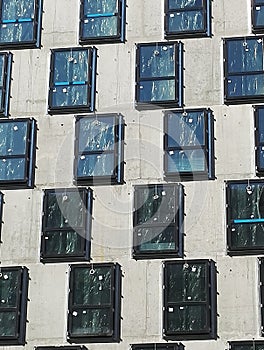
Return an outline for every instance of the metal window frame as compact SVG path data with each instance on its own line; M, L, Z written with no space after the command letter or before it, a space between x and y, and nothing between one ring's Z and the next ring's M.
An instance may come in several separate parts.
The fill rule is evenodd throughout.
M232 97L228 96L228 81L230 77L235 76L248 76L256 74L263 75L264 77L264 70L255 72L256 71L241 72L237 72L229 74L228 69L228 52L227 45L228 47L228 42L233 41L237 41L256 40L254 41L262 40L262 59L264 59L264 36L248 36L244 37L223 38L223 50L224 58L223 62L224 68L223 66L224 74L224 103L228 105L233 104L242 104L255 103L262 102L264 97L264 93L257 95L250 95L244 96L246 95L236 96Z
M228 341L228 349L231 350L235 350L236 348L236 346L252 346L253 350L254 348L254 344L257 345L264 345L264 341L260 340L255 340L256 339L252 340L246 340L232 341Z
M98 114L90 116L81 116L79 115L75 116L75 146L74 169L74 182L78 185L105 185L124 184L124 138L125 124L123 115L118 113L114 114L108 113L106 114ZM114 149L112 153L114 154L114 174L111 176L106 175L98 176L78 176L78 160L79 156L83 154L88 155L98 153L94 151L88 151L82 152L79 148L79 140L81 132L80 127L79 121L83 118L98 119L100 122L100 118L109 118L114 118L115 122L114 145ZM99 151L99 153L104 153L103 151Z
M198 180L215 180L214 141L214 120L213 111L210 109L203 108L205 109L196 109L176 110L164 111L164 137L163 141L164 145L164 174L165 180L181 181ZM168 136L170 133L168 126L168 121L169 115L175 113L175 114L196 113L196 112L204 114L204 137L205 143L202 147L198 146L190 146L168 147ZM168 159L167 154L169 151L182 150L188 150L201 149L201 147L204 151L205 155L205 167L204 171L182 172L168 172Z
M0 269L1 273L13 271L20 272L20 276L19 287L16 293L20 296L17 298L18 302L17 306L15 308L9 307L10 311L16 311L16 336L0 336L0 344L1 346L5 345L9 346L10 345L25 345L26 327L27 307L28 293L29 275L28 268L24 266L13 266L11 267L1 267ZM8 308L0 308L0 311L6 311Z
M182 184L150 184L148 185L140 185L134 186L134 198L133 221L133 246L132 255L135 260L150 259L154 259L176 257L183 257L184 244L183 240L184 234L184 188ZM175 190L174 207L174 218L175 222L170 224L158 223L150 223L138 224L138 215L137 208L139 207L138 198L138 192L144 189L149 189L157 187L164 189L168 188L172 188ZM167 227L174 227L174 242L176 246L174 250L170 249L141 251L137 236L138 229L143 228L150 228L160 227L165 229Z
M211 339L217 339L217 292L216 273L216 269L215 262L210 259L199 259L195 260L167 261L163 262L163 338L166 340L188 340ZM167 300L166 290L167 286L167 279L168 275L167 268L168 265L184 265L186 264L204 264L206 267L206 272L207 286L206 297L207 301L202 303L207 306L207 319L208 325L207 330L195 331L179 331L169 332L167 329L167 309L171 304L176 305L187 305L193 303L186 301L170 303Z
M227 238L227 254L231 256L255 255L262 254L263 254L264 250L264 246L251 247L247 246L238 248L232 246L232 224L234 224L233 220L231 220L231 212L230 208L231 198L232 195L230 186L237 184L244 184L245 186L245 191L248 184L249 182L249 185L254 184L263 184L263 188L264 186L264 180L253 180L249 179L251 180L235 180L225 181L226 193L226 216ZM238 224L244 224L242 223L244 222L240 223Z
M259 6L264 8L264 4L262 3L257 3L260 1L256 0L251 0L251 22L252 32L256 34L259 34L264 33L264 23L261 25L257 25L256 20L256 7Z
M91 252L91 238L92 216L93 196L93 192L91 188L59 188L57 189L48 189L44 190L43 204L42 221L41 245L40 250L40 261L44 263L62 262L85 261L83 260L89 261ZM78 192L83 202L82 208L83 210L83 222L81 227L70 227L72 226L62 228L58 227L47 227L48 202L48 198L50 194L58 193L61 194L68 194L74 192ZM81 253L67 254L47 254L45 249L46 243L46 232L50 232L53 231L58 231L62 232L75 231L78 233L81 232L80 238L82 251Z
M32 49L37 48L38 50L41 46L41 40L42 20L43 4L43 0L30 0L35 3L34 4L34 18L32 19L33 31L33 40L31 41L27 41L1 42L0 40L0 48L4 48L27 49ZM0 2L0 28L2 25L2 0ZM14 23L20 23L19 19L14 19Z
M135 77L136 75L135 94L135 107L139 110L143 110L159 108L174 108L183 106L183 43L179 41L174 42L157 42L136 44L136 70ZM166 79L162 76L158 77L140 78L141 71L140 62L141 48L148 46L171 46L174 45L174 55L175 59L174 64L175 68L174 75L170 77L166 77ZM140 101L139 95L140 83L143 81L170 80L168 79L174 80L175 84L175 99L166 101L162 100L150 101Z
M256 175L259 176L259 177L264 175L264 167L261 167L259 159L260 155L260 149L263 148L264 148L264 142L260 142L259 127L260 116L259 111L260 110L262 109L264 112L264 105L255 105L257 106L253 106L254 114L255 134L254 132L255 140L255 163Z
M185 348L185 346L181 343L169 343L171 344L165 343L144 343L140 344L131 344L130 346L131 350L165 350L163 349L172 350L184 350Z
M13 56L14 55L10 52L2 52L0 55L4 57L3 72L3 83L1 87L0 86L0 90L2 90L2 98L0 104L0 116L4 117L8 117L9 113L9 103L10 95L11 75Z
M211 9L211 0L203 0L203 4L202 7L186 6L185 8L181 8L173 10L169 10L169 0L164 0L165 2L164 9L165 7L164 24L164 35L165 39L189 38L210 37L212 36L211 29L211 16L212 18ZM169 15L180 12L199 10L203 15L203 29L193 30L171 31L169 30L168 21Z
M0 189L25 189L34 188L35 174L36 147L37 129L37 121L33 118L18 118L14 119L0 119L0 124L5 123L10 123L23 122L28 124L27 128L26 143L26 151L24 154L12 156L8 156L7 154L0 154L0 160L4 158L24 158L25 160L24 178L21 180L0 180Z
M126 16L126 0L116 0L117 2L118 12L111 15L119 17L118 18L117 25L117 35L102 36L94 37L90 37L84 36L83 31L84 23L85 19L84 8L84 1L86 0L80 0L80 11L79 34L79 41L80 45L83 45L93 43L101 44L104 43L119 43L117 42L123 43L125 42L125 38Z
M70 265L69 282L68 310L67 335L67 341L70 343L83 343L81 342L90 343L107 343L120 342L121 310L121 283L122 275L121 266L117 263L96 263L94 264ZM109 304L108 308L112 314L111 323L111 334L105 334L101 333L97 335L81 334L76 334L72 332L72 314L75 309L82 310L89 308L89 305L78 305L77 307L73 305L73 298L75 278L74 274L76 269L87 269L94 270L98 267L99 268L104 267L108 267L111 272L111 279L112 291L111 304ZM95 309L95 305L91 305L92 308ZM107 306L103 305L104 309Z
M48 114L52 115L55 114L67 114L77 112L82 113L93 112L95 109L96 83L97 56L97 49L94 47L77 47L73 48L66 48L50 49L50 67L49 82L48 105ZM88 59L87 66L88 66L87 75L88 79L85 83L87 86L87 94L86 105L78 106L53 106L52 100L54 89L56 88L54 82L55 58L55 53L58 52L79 52L86 51ZM71 81L64 87L73 85Z

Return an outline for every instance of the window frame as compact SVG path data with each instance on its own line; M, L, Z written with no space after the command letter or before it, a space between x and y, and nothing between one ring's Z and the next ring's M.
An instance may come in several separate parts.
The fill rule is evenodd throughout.
M93 264L81 264L70 265L69 280L68 310L67 335L67 341L70 343L119 343L121 339L120 340L121 312L121 283L122 275L121 266L117 263L97 263ZM99 268L108 267L111 272L111 282L112 286L111 299L111 306L109 303L108 307L112 312L111 326L112 326L111 330L112 334L110 335L100 334L96 335L82 334L75 334L71 331L72 323L73 312L76 308L80 310L89 308L89 304L85 305L84 304L74 307L73 303L74 283L74 273L76 269L80 268L94 270L98 267ZM90 307L95 308L94 304L90 304ZM99 303L97 309L100 308ZM107 305L103 305L104 309Z
M179 181L200 180L214 180L215 178L214 137L214 117L212 109L200 108L202 109L170 110L164 112L164 136L163 140L164 148L164 174L165 180ZM168 140L170 133L168 125L168 119L170 114L184 114L187 118L188 113L204 113L204 146L190 146L168 147ZM172 151L173 152L179 150L194 150L197 149L203 149L205 154L205 167L204 171L182 172L172 172L168 171L168 153Z
M130 344L131 350L165 350L163 349L170 350L184 350L185 348L185 346L181 343L169 343L171 344L165 343L144 343L140 344Z
M184 340L217 339L217 294L216 273L216 269L215 262L210 259L200 259L198 260L181 260L164 261L163 264L163 338L166 340ZM206 331L168 331L167 327L167 323L166 314L170 311L166 310L169 309L170 305L189 305L197 302L190 301L172 302L168 302L166 293L168 273L167 268L170 265L180 265L184 266L186 264L204 264L206 268L207 291L206 296L207 301L198 301L198 303L206 305L207 309L207 315L208 327Z
M37 346L33 348L36 350L88 350L86 346L82 345L77 345L75 346Z
M40 49L41 47L41 40L42 20L43 4L43 0L31 0L34 4L34 19L32 19L33 29L33 40L31 41L24 41L16 42L18 41L10 42L1 42L0 40L0 48L3 49L13 48L16 49ZM15 19L14 21L10 20L6 20L5 24L6 23L16 23L23 22L23 20ZM2 0L0 3L0 15L2 12ZM1 17L0 18L0 27L4 24Z
M112 16L118 16L119 19L117 25L117 35L102 36L94 37L85 37L83 34L83 28L85 19L84 10L84 1L86 0L80 0L80 9L79 32L79 41L80 45L84 45L92 43L100 44L105 43L119 43L117 42L123 43L125 42L125 38L126 16L126 0L115 0L119 3L117 5L118 9L118 13L112 14ZM89 15L90 18L93 18L92 15ZM111 14L107 14L108 17ZM88 18L88 15L86 15L86 18ZM104 17L103 14L102 17ZM98 16L93 16L96 17Z
M2 90L2 97L0 105L0 116L4 117L8 117L9 115L9 104L10 96L11 76L13 58L13 54L10 52L1 52L0 55L4 57L3 72L3 83L1 88L0 86L0 90Z
M138 185L134 186L134 197L133 220L133 246L132 255L135 260L146 259L155 259L175 257L183 257L184 243L184 188L182 184L149 184L147 185ZM140 202L138 193L143 189L154 189L159 187L163 190L167 188L173 188L175 192L174 205L174 218L175 222L170 224L166 223L148 223L138 224L138 214L139 202ZM145 250L141 251L138 236L138 229L145 228L156 228L161 227L165 229L168 227L174 227L174 237L175 249L171 250L167 249L159 250Z
M11 271L16 271L20 272L19 283L19 287L16 294L21 296L18 299L18 303L15 308L16 310L16 336L0 336L0 346L8 345L6 346L13 345L25 345L26 343L25 339L26 335L27 310L29 275L28 268L24 266L12 266L10 267L1 267L0 271L2 275L5 271L7 272ZM15 307L3 308L0 307L0 311L6 311L6 309L10 309L11 312Z
M264 22L262 25L258 25L256 22L256 13L255 15L256 7L259 6L263 6L263 10L264 8L264 3L259 2L259 0L251 0L251 22L252 32L256 34L264 33Z
M168 17L174 13L177 12L185 12L186 8L182 8L171 10L169 10L169 1L171 0L164 0L165 4L164 6L165 10L164 19L164 35L165 39L189 38L210 37L212 36L211 29L211 0L202 0L203 3L202 8L198 7L190 7L190 10L196 9L201 11L203 14L203 19L204 25L202 30L185 30L176 32L174 31L170 31L168 27ZM187 6L187 11L188 11L188 7Z
M74 172L74 183L79 186L80 185L120 185L124 184L124 143L125 123L123 115L119 113L113 114L105 113L107 114L101 114L87 115L83 116L79 115L75 116L75 133ZM95 153L101 154L107 152L103 150L97 151L83 151L79 150L79 143L81 131L79 121L84 118L88 118L93 119L100 120L100 118L114 118L115 122L114 143L114 150L106 153L114 153L114 174L110 175L86 176L78 176L78 158L83 155L97 154Z
M136 109L142 110L160 108L175 108L184 106L183 105L183 43L180 41L174 41L170 42L160 42L144 43L136 44L136 70L135 77L136 75L135 90L135 105ZM174 46L174 67L175 71L173 76L166 76L140 78L141 71L140 62L140 51L142 47L146 47L148 46ZM146 81L156 81L158 80L173 80L175 83L175 99L171 100L140 101L140 92L139 94L140 87L140 83Z
M73 48L58 48L50 50L50 66L49 81L48 104L48 114L52 115L55 114L69 114L77 112L82 113L86 113L95 111L96 89L97 51L97 47L75 47ZM65 82L57 82L57 85L54 81L54 74L56 62L55 57L55 53L60 52L77 52L86 51L88 59L87 62L88 69L87 72L87 82ZM53 106L52 100L53 92L56 92L56 87L66 86L73 86L75 85L87 85L87 101L86 105L78 106L68 105L70 106Z
M0 180L0 189L33 189L35 180L35 170L36 152L37 130L37 121L33 118L15 118L11 119L0 119L0 123L14 123L19 122L28 123L26 141L26 150L24 154L12 156L4 155L0 154L0 159L13 158L25 158L26 162L24 172L24 179L20 180L14 179L16 180Z
M227 238L227 254L231 256L255 255L263 254L264 249L264 245L254 247L246 246L238 248L236 247L232 247L232 224L240 223L233 221L237 220L241 221L240 224L246 223L245 221L250 222L251 219L235 219L231 220L231 191L230 186L234 184L245 184L245 193L246 191L246 187L255 184L262 184L264 189L264 180L259 179L255 180L249 180L233 180L225 181L226 193L226 216ZM256 223L259 222L264 222L264 218L262 219L257 219ZM252 221L256 221L253 218Z
M259 257L258 259L259 269L259 297L260 311L261 327L260 329L262 338L264 335L264 259L263 257ZM264 346L264 341L262 341L261 342Z
M48 189L44 190L43 202L42 223L41 241L40 254L40 261L43 263L83 261L89 261L91 253L91 236L92 218L93 196L93 192L91 188L69 188L65 189L61 188L54 189ZM83 211L83 225L79 227L74 227L70 226L66 227L47 227L47 214L49 213L48 204L48 196L55 193L62 194L66 195L75 192L79 193L83 203L82 207ZM80 239L82 249L82 253L68 254L49 254L45 253L45 245L47 234L52 231L56 231L64 232L73 231L78 233L81 232Z
M260 177L264 175L264 167L261 167L260 160L259 160L262 147L264 151L264 142L261 142L260 139L259 127L260 119L260 115L259 111L262 110L264 111L264 106L262 105L255 105L257 106L253 106L254 114L255 134L254 132L255 140L255 163L256 175ZM263 116L263 124L264 122L264 114Z
M242 76L246 77L255 74L264 75L264 67L262 71L233 72L229 74L228 71L228 42L235 41L243 41L243 44L247 42L247 40L254 40L256 41L261 40L262 44L262 60L264 60L264 36L258 35L260 36L233 37L229 38L223 38L223 52L224 58L223 62L224 68L223 67L224 75L224 103L228 105L233 104L248 104L257 103L262 101L264 97L264 93L256 95L241 95L232 97L228 96L228 84L230 77L235 76Z
M263 340L255 340L253 337L253 340L246 340L232 341L228 341L228 349L231 350L235 350L235 346L251 346L251 344L253 349L254 349L254 345L259 345L264 344Z

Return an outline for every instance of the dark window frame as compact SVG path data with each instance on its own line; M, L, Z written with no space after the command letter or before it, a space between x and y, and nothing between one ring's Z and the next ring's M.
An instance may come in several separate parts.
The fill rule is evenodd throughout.
M0 86L0 90L2 90L2 96L0 106L0 116L4 117L8 117L9 115L9 105L10 95L11 75L13 58L13 54L10 52L1 52L0 55L4 57L3 72L3 83L1 87Z
M4 200L4 195L0 190L0 243L2 243L1 236L2 232L3 216L3 208L5 203Z
M142 343L140 344L132 344L130 345L132 350L172 350L184 350L185 348L183 344L181 343Z
M163 338L166 340L182 340L217 339L217 298L216 275L216 269L215 262L210 259L199 259L195 260L167 261L163 262ZM172 302L168 302L166 293L168 274L167 270L167 266L172 265L180 265L184 266L186 264L205 264L206 268L207 289L206 296L207 301L200 301L196 302L190 301ZM206 305L207 309L207 324L208 326L206 330L196 331L168 331L167 326L167 318L166 316L169 311L169 307L187 305L198 305L196 303Z
M42 20L43 4L43 0L30 0L35 3L34 4L34 18L28 19L25 20L33 22L33 33L34 33L32 41L24 41L4 42L0 42L0 48L3 49L7 49L11 48L18 49L35 49L33 48L39 49L41 46L41 40ZM0 2L0 26L4 25L6 23L13 23L17 24L26 21L23 19L21 20L17 19L11 20L7 20L3 22L1 16L2 10L1 6L2 2Z
M252 28L252 32L256 34L259 34L264 32L264 22L262 25L258 25L256 21L256 14L257 8L258 6L263 7L263 11L264 9L264 3L258 0L251 0L251 13L252 25L251 23Z
M121 285L122 273L121 266L117 263L96 263L94 264L82 264L70 265L69 287L68 306L67 338L67 341L70 343L114 343L119 343L121 339L120 340L121 312ZM81 311L90 307L95 309L95 306L91 304L89 305L83 305L85 304L74 306L73 304L74 282L74 275L75 269L82 268L86 269L90 269L90 271L94 271L98 267L108 267L111 272L111 283L112 287L111 298L111 303L107 307L112 313L111 326L111 335L101 334L96 335L82 334L75 334L71 331L72 323L73 311L77 309ZM105 304L103 305L97 305L100 310L100 306L106 308Z
M81 0L80 7L80 11L79 34L79 42L82 46L83 45L91 43L101 44L104 43L116 43L120 42L124 44L125 40L126 14L126 0L117 0L118 4L118 12L113 14L107 14L107 16L111 16L110 15L119 17L118 18L117 27L117 35L113 36L109 35L109 36L87 37L83 35L83 31L84 21L88 18L94 18L98 16L94 15L96 16L88 15L84 16L84 1L86 0ZM102 17L104 17L103 14Z
M243 346L252 346L252 350L255 350L254 345L264 345L264 342L262 340L258 340L252 339L254 340L246 340L232 341L228 341L228 349L231 350L236 350L236 346L240 347Z
M140 110L148 109L163 108L175 108L183 106L183 43L179 41L173 42L160 42L144 43L136 44L136 73L135 96L135 107ZM174 46L174 65L175 70L173 76L146 77L141 78L140 73L141 69L140 62L140 51L141 47L146 47L148 46L154 46L158 47L167 46ZM174 93L175 97L173 100L169 100L141 101L139 92L140 88L140 83L148 81L158 81L160 80L173 80L175 83L175 89Z
M12 156L8 156L7 154L0 154L0 162L2 159L15 158L25 158L26 162L24 174L24 178L21 180L0 180L0 189L30 189L34 188L35 176L36 147L37 135L37 121L33 118L17 118L13 119L0 119L0 123L10 123L23 122L23 123L27 122L28 124L26 140L26 151L24 154Z
M230 97L228 94L228 86L231 77L241 76L244 77L249 77L255 75L260 75L264 77L264 67L262 71L239 71L228 74L228 42L237 41L243 41L243 46L245 46L245 50L247 50L247 40L253 40L258 41L259 39L262 43L262 61L264 58L264 36L248 36L244 37L239 37L225 38L223 39L224 67L224 103L228 105L233 104L244 104L257 103L262 101L264 97L264 93L260 94L250 95L246 95L240 94L242 95Z
M48 189L44 190L42 222L41 244L40 253L40 261L44 263L61 262L85 261L90 261L91 249L91 238L92 216L93 196L93 192L91 188L70 188L64 189L60 188L56 189ZM78 192L83 202L83 225L79 227L74 227L70 226L64 227L47 227L48 199L49 194L57 193L66 195L74 192ZM47 234L47 232L51 232L53 231L60 231L61 233L70 231L74 231L80 233L80 239L82 251L81 255L77 253L73 254L49 254L45 253L45 245Z
M263 338L264 334L264 258L262 257L260 258L258 258L259 268L259 293L260 307L261 325L261 335ZM264 347L264 341L260 341L263 345Z
M172 110L164 112L164 174L165 180L181 181L198 180L214 180L215 178L214 137L214 120L213 111L210 109L187 109L185 110ZM194 112L204 112L204 144L202 147L198 145L194 146L187 145L189 146L169 147L168 144L168 139L170 134L168 126L168 119L170 114L175 113L175 114L180 113L187 117L188 113L192 113ZM204 171L182 172L172 172L168 171L168 158L167 154L172 151L173 152L179 150L194 150L196 149L203 149L205 154L205 167Z
M249 180L230 180L225 182L226 190L226 216L227 238L227 254L231 256L256 255L263 254L264 250L264 245L255 247L249 246L245 246L237 248L232 246L232 225L239 224L248 224L253 223L264 222L264 218L262 219L231 219L231 191L230 186L237 184L245 184L245 194L247 190L247 186L251 187L251 185L258 184L262 184L264 188L264 180L259 179L255 180ZM250 191L250 187L249 190Z
M264 106L258 105L260 106L253 106L254 112L255 133L255 161L256 175L260 177L264 175L264 167L261 166L260 158L261 154L261 151L264 150L264 142L261 142L260 139L260 130L259 126L260 122L260 115L259 111L262 110L264 111ZM263 116L263 124L264 122L264 114Z
M75 118L75 145L74 168L74 183L78 185L114 185L118 185L124 184L124 140L125 124L123 115L118 113L114 114L98 114L89 116L81 116L77 115ZM114 147L114 151L106 151L102 150L96 151L85 151L79 150L79 142L81 130L79 121L83 118L97 119L99 122L101 118L107 118L107 117L115 119ZM110 175L86 176L78 176L78 158L83 155L102 154L106 152L114 154L114 174Z
M78 112L83 113L93 112L95 110L96 88L97 53L97 49L94 47L76 47L72 48L61 48L51 49L50 60L49 88L48 99L48 112L50 115L57 114L66 114ZM88 59L87 64L88 68L87 75L87 81L83 81L77 82L76 81L60 82L54 83L55 59L55 52L68 52L77 52L86 51ZM87 85L87 101L86 105L76 106L72 105L62 106L53 106L52 100L53 92L56 92L56 87L62 87L67 88L75 85Z
M165 39L189 38L211 37L211 0L202 0L203 2L202 7L197 7L191 6L186 8L182 8L171 10L169 8L169 0L164 0L165 2L164 31ZM193 30L185 30L176 32L169 30L168 22L168 18L175 13L188 11L186 10L200 10L203 14L203 18L204 24L203 29Z
M4 307L0 307L0 311L10 311L12 312L15 308L16 316L16 336L0 336L0 346L8 345L6 346L13 345L25 345L26 343L25 339L26 335L27 308L28 294L29 275L28 268L24 266L12 266L10 267L0 267L1 275L5 272L14 271L20 271L19 283L19 287L17 291L17 296L20 296L16 299L19 301L16 307L10 307L8 308Z
M144 259L155 259L175 257L183 257L184 244L184 190L183 185L179 184L150 184L148 185L136 185L134 188L134 199L133 222L133 258L137 260ZM139 224L138 212L139 206L138 192L145 188L150 189L160 188L163 192L167 188L174 188L175 193L174 204L174 211L173 215L175 222L170 224L166 223L147 223ZM140 246L138 236L138 230L146 228L151 228L155 229L160 227L165 229L168 227L174 227L174 237L175 249L151 250L140 250Z

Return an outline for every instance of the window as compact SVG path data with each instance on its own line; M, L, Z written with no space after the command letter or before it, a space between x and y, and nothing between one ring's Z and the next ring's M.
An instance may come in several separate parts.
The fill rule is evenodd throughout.
M255 153L256 171L256 175L259 176L263 176L264 174L264 106L254 106L255 126Z
M3 52L4 53L0 53L0 115L5 116L3 117L8 117L9 111L9 105L10 89L11 73L12 59L13 55L11 53Z
M8 189L25 188L33 188L34 186L35 163L36 137L37 128L36 121L32 118L28 119L18 119L0 120L0 188Z
M2 230L3 218L2 220L3 216L3 212L4 200L4 195L1 191L0 193L0 244L1 242L1 234Z
M44 197L41 248L41 261L45 262L73 261L90 260L91 229L93 193L91 189L82 189L59 189L45 190Z
M101 0L97 1L91 0L81 0L80 19L80 44L86 44L92 42L100 43L105 42L124 42L125 38L125 22L126 0Z
M224 69L225 75L224 88L225 90L224 95L225 103L229 104L234 103L254 103L262 100L264 96L264 80L263 57L263 37L255 37L234 38L224 39Z
M216 339L216 319L217 315L216 310L216 270L214 261L210 260L187 260L185 261L168 261L164 263L164 283L163 287L164 297L163 320L163 336L166 340L197 339Z
M78 112L90 112L94 110L95 106L95 96L96 88L95 84L96 76L96 70L97 50L94 48L83 48L59 49L51 50L51 64L50 75L49 98L49 103L48 110L49 114L58 114Z
M42 11L42 0L1 0L0 5L0 48L9 48L13 47L18 48L39 48L40 44Z
M228 342L229 344L229 349L232 350L263 350L264 348L264 342L260 340L257 340L253 339L255 340L238 341L234 341Z
M77 116L76 121L75 165L75 179L78 185L87 184L124 184L124 163L123 159L124 137L124 120L122 115L118 114L107 114L105 115L96 115L89 117L85 117Z
M121 289L121 268L119 264L115 263L101 263L103 264L79 265L72 265L70 268L70 283L69 302L68 325L68 341L77 343L80 342L120 342L120 329Z
M229 255L263 254L264 248L264 182L259 180L247 180L243 181L229 181L226 183L227 211L227 246Z
M260 300L261 318L261 336L264 336L264 295L264 258L260 258L258 259L259 265L259 284ZM261 349L256 349L259 350L263 350L264 348L264 342L261 342L260 345L261 345ZM251 349L254 350L254 349L255 348ZM242 348L241 350L243 350ZM246 348L245 350L247 350ZM250 348L249 350L251 350Z
M164 159L164 169L166 179L179 180L199 180L203 178L208 179L214 179L214 147L213 114L211 110L207 109L198 109L196 110L174 111L165 112L165 124L164 147L165 154Z
M168 343L148 343L144 344L135 344L131 345L131 349L134 350L184 350L184 345L180 343L166 344Z
M252 31L255 33L260 33L264 31L264 0L252 0Z
M136 103L138 108L150 109L154 106L161 107L181 107L183 102L183 44L180 42L173 42L169 43L161 43L137 44L136 57Z
M211 34L211 0L195 0L191 1L185 0L181 0L177 1L173 0L165 0L165 38L167 39L181 37L209 37Z
M157 185L143 185L135 186L134 201L133 223L134 229L133 256L136 259L160 258L169 257L182 257L183 253L183 239L184 193L182 185L172 185L161 184Z
M0 307L0 345L25 345L26 320L27 308L27 303L28 283L29 279L28 270L26 267L2 267L0 270L0 300L1 298Z

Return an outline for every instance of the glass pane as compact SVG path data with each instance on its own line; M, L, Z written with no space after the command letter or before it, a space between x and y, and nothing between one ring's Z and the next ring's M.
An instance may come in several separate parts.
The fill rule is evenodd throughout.
M19 302L18 297L19 297L18 292L19 294L20 282L20 275L18 271L2 271L0 275L0 305L1 309L7 307L16 307Z
M4 78L5 64L5 59L6 59L5 55L1 55L0 53L0 87L3 87L4 82Z
M175 81L174 79L162 80L164 79L160 80L146 81L141 81L139 87L139 101L141 102L170 101L174 101L176 98L175 85Z
M111 17L93 18L85 19L83 25L83 31L82 36L84 37L91 38L102 37L117 36L118 34L118 18L117 16L113 16Z
M251 219L264 218L264 188L263 184L249 183L250 187L251 187L251 191L247 191L248 183L242 184L230 184L231 196L229 206L230 204L230 213L231 219Z
M136 194L136 212L137 224L141 224L162 223L168 223L175 222L175 214L179 208L175 208L176 192L174 187L169 187L160 185L156 185L158 186L147 188L138 188Z
M187 306L177 306L168 309L173 309L172 313L171 311L167 312L167 331L169 332L198 331L202 331L207 329L207 310L206 306L202 305L189 305Z
M184 302L203 301L207 301L207 287L206 264L190 264L186 263L184 264L172 264L167 266L167 298L168 302Z
M167 228L162 227L154 228L156 227L140 228L136 229L137 242L138 240L138 245L137 249L140 251L149 251L156 250L154 251L165 250L176 250L175 233L175 227L171 226L165 227Z
M0 156L15 155L24 155L26 152L27 139L28 129L28 122L19 122L13 121L15 122L1 123L0 121Z
M195 31L204 30L204 23L203 12L201 11L183 11L185 12L180 12L170 13L168 19L168 32L172 32Z
M79 233L72 231L54 231L50 232L45 232L45 246L44 250L46 255L67 255L82 254L84 249L82 249L82 238ZM84 239L84 233L83 236Z
M241 345L236 344L232 344L232 345L231 349L234 350L264 350L264 342L263 344L259 344L254 342L255 343L249 344L239 344Z
M87 82L88 78L88 50L82 50L76 51L70 50L68 51L54 51L54 76L53 80L55 84L57 83L68 82L68 83Z
M72 317L72 331L74 334L87 335L91 335L89 336L103 334L107 335L112 334L111 324L112 312L108 309L88 309L84 310L73 311L74 315L76 315Z
M256 247L264 246L264 223L257 223L253 224L247 223L243 223L245 224L232 224L231 227L231 246L236 248L251 247L253 248Z
M180 9L196 7L202 7L203 5L203 0L168 0L168 5L169 9Z
M99 118L83 118L78 121L79 125L79 152L89 151L114 150L115 142L115 118L105 118L101 117Z
M204 151L201 149L194 149L196 150L191 150L169 151L166 153L167 157L168 165L168 172L191 172L206 171L206 161Z
M259 165L263 170L264 168L264 149L261 149L264 147L260 147L259 149L258 147L258 157Z
M264 6L257 6L256 5L254 14L255 16L255 25L258 26L264 26Z
M228 96L230 97L243 96L248 96L263 95L264 93L264 75L262 72L261 74L241 75L236 76L228 77L228 85L227 87L228 91Z
M84 14L113 14L117 12L117 0L100 0L96 1L92 0L85 0L84 3Z
M78 164L77 175L78 177L97 176L110 176L114 175L114 169L115 165L114 154L112 153L105 153L107 154L101 153L103 154L84 155L80 156L79 159Z
M29 19L34 18L34 0L11 0L13 1L7 0L2 0L2 20L7 20L7 19L11 20L24 18L22 19Z
M66 86L59 86L53 89L52 92L52 107L67 106L87 106L88 104L88 86L86 85L78 85L68 86L64 85Z
M227 42L227 49L228 71L229 73L250 72L263 71L263 44L262 39L251 39L247 38L244 40L231 40Z
M7 336L17 336L17 331L16 326L17 322L16 313L14 312L9 311L7 312L1 312L0 310L0 337Z
M48 193L48 206L45 213L47 222L46 223L46 227L50 227L57 228L83 226L84 224L85 204L82 197L78 191L74 192L68 192L62 193L60 192Z
M185 112L188 114L178 113L173 113L169 114L167 119L168 123L168 147L188 146L205 145L205 129L204 112Z
M1 25L0 32L0 41L3 42L9 43L10 42L29 42L34 40L34 29L33 22L25 22L21 23L5 23Z
M263 108L259 108L258 111L258 124L257 126L258 128L258 132L259 136L258 134L259 139L258 142L264 142L264 110Z
M140 48L140 78L170 77L175 76L175 64L174 45L162 45L158 44L154 45L142 46Z
M96 306L101 305L106 305L111 303L112 283L111 279L112 277L112 270L108 267L94 267L93 269L89 268L76 268L74 278L74 284L73 305L92 305Z
M7 180L24 180L25 178L26 162L24 158L11 158L7 159L0 159L0 181Z

